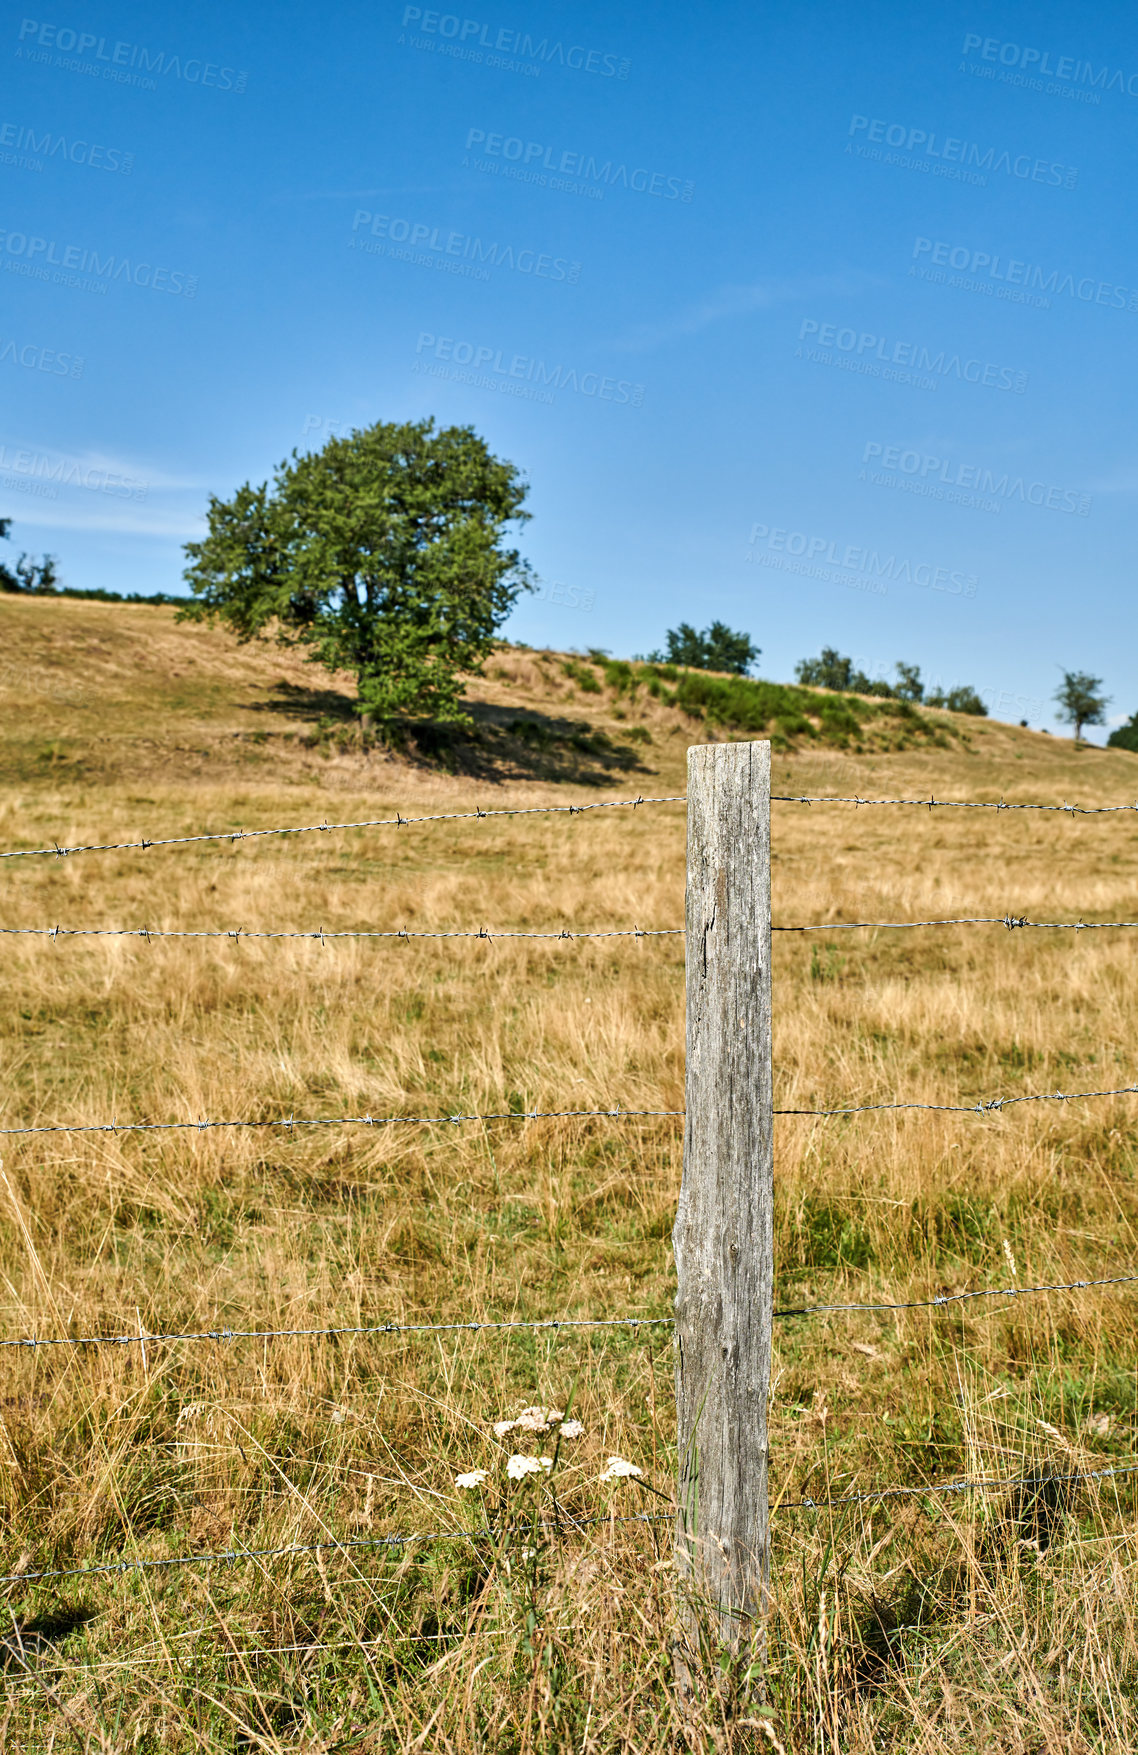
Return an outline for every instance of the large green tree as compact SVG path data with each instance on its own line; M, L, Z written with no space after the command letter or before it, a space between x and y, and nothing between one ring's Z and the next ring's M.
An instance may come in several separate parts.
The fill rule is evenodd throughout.
M520 591L532 588L529 567L506 541L506 528L530 517L522 508L528 487L513 464L494 456L471 427L440 428L429 419L415 423L380 423L330 440L319 452L287 458L275 471L272 484L243 485L229 502L210 496L208 536L186 545L186 579L195 595L180 618L222 620L244 641L271 633L282 642L308 646L312 660L357 674L359 713L384 725L413 720L462 721L461 676L478 672Z

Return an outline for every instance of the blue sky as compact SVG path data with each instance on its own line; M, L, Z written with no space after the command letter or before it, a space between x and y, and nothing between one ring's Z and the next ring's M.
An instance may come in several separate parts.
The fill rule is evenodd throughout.
M5 95L1 109L0 505L18 546L55 552L68 585L179 591L183 542L200 532L206 502L349 426L426 416L472 425L532 483L523 547L544 583L505 630L532 643L642 653L680 619L745 627L763 649L762 673L789 679L795 660L833 643L879 674L905 658L945 685L973 682L998 716L1051 726L1060 665L1104 676L1116 723L1138 708L1132 601L1138 450L1133 418L1138 282L1131 193L1138 140L1138 22L1131 8L976 4L677 7L474 3L468 12L381 4L298 9L37 2L0 26Z

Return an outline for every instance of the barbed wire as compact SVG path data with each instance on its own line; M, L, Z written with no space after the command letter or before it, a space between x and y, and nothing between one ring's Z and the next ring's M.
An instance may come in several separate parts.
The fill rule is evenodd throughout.
M1022 1488L1039 1489L1052 1484L1087 1482L1138 1473L1138 1461L1102 1469L1063 1474L1046 1472L1013 1479L993 1478L966 1479L922 1486L904 1486L869 1490L820 1499L806 1498L774 1501L770 1508L772 1512L790 1508L817 1510L857 1503L877 1502L896 1497L922 1497L929 1494L949 1494L977 1490L1008 1490Z
M940 1295L927 1299L900 1302L821 1304L774 1308L773 1317L784 1318L824 1313L862 1312L879 1313L942 1307L977 1299L1012 1298L1035 1294L1044 1294L1138 1283L1138 1274L1068 1282L1006 1287Z
M492 942L498 939L578 940L623 937L683 936L686 929L642 929L637 926L627 929L595 930L500 931L496 929L425 931L403 929L381 930L332 930L328 929L259 931L245 929L163 930L148 928L82 928L55 927L0 927L0 935L43 936L55 941L61 938L98 936L119 937L137 937L149 942L155 939L230 939L236 942L247 940L314 940L323 944L329 940L352 939L472 939Z
M627 937L686 936L686 928L650 929L632 928L597 930L559 929L528 931L482 927L477 930L345 929L279 930L223 929L173 930L142 927L120 928L74 928L57 925L52 927L0 926L0 936L40 936L52 939L87 937L136 937L149 942L158 939L308 940L324 943L334 940L425 940L470 939L491 942L502 939L571 941ZM1072 930L1076 933L1087 930L1138 927L1138 921L1072 922L1036 921L1009 913L998 917L960 917L911 921L841 921L799 924L773 924L772 933L830 932L844 930L896 930L967 925L1001 925L1008 929Z
M644 805L686 801L685 794L660 797L612 800L580 805L554 805L444 813L404 818L399 812L395 818L312 824L289 827L205 833L185 836L144 838L120 843L63 845L56 843L49 847L21 849L0 853L0 859L23 857L65 857L81 853L155 848L207 842L233 842L277 836L287 836L355 829L406 826L431 822L515 817L533 814L567 814L571 816L608 808L635 808Z
M513 1111L439 1116L360 1116L297 1118L292 1116L257 1120L240 1119L161 1122L119 1122L0 1128L0 1136L90 1133L118 1134L165 1131L206 1131L231 1128L283 1128L287 1131L296 1128L360 1125L374 1127L402 1124L427 1126L495 1121L576 1118L598 1118L623 1119L647 1117L683 1117L684 1111L613 1109L530 1112Z
M787 802L811 805L817 803L852 804L856 806L883 805L928 808L971 808L1001 811L1031 811L1060 812L1075 815L1107 814L1132 811L1138 812L1138 804L1095 807L1084 807L1068 803L1008 803L1004 801L961 801L938 799L931 795L927 798L863 798L859 796L825 795L819 796L771 794L771 802Z
M630 1524L669 1520L674 1513L609 1515L604 1513L579 1519L561 1508L562 1517L494 1528L399 1533L367 1538L332 1539L310 1544L291 1544L269 1548L241 1548L152 1559L132 1559L102 1565L18 1572L0 1576L0 1585L173 1569L187 1565L224 1563L230 1566L242 1561L272 1559L300 1555L352 1552L443 1541L498 1541L511 1535L531 1535L536 1529L577 1530L601 1524Z
M298 1128L341 1126L441 1125L546 1119L591 1119L684 1118L685 1110L639 1110L616 1107L609 1109L587 1109L568 1111L513 1111L424 1116L405 1116L277 1117L265 1119L202 1119L195 1121L80 1123L0 1128L0 1137L95 1133L123 1134L143 1132L281 1128L287 1131ZM1065 1102L1138 1093L1138 1083L1112 1089L1066 1093L1047 1092L980 1100L971 1104L948 1104L909 1102L885 1102L825 1109L775 1108L771 1113L777 1117L838 1117L861 1113L908 1110L971 1114L995 1113L1013 1105L1039 1101Z
M969 1114L982 1114L998 1112L1012 1105L1042 1101L1057 1101L1066 1102L1083 1099L1117 1096L1138 1093L1138 1083L1113 1089L1067 1093L1047 1092L979 1100L973 1104L951 1104L906 1102L887 1102L826 1109L781 1108L773 1110L773 1115L823 1118L892 1110L917 1110Z
M174 837L153 837L117 843L63 845L56 843L49 847L18 849L0 853L0 860L21 857L64 857L87 852L143 850L159 846L177 846L207 842L233 842L251 839L353 829L404 826L431 822L513 817L534 814L580 814L595 810L677 802L687 803L686 794L603 801L579 805L555 805L443 813L404 818L398 812L395 818L312 824L255 830L240 829ZM1085 807L1069 803L1009 803L1002 801L961 801L930 798L902 799L876 799L839 795L771 795L771 802L852 804L856 806L893 805L926 808L971 808L1004 811L1051 811L1077 815L1108 814L1138 810L1138 804L1095 807Z
M379 1323L363 1325L277 1329L238 1329L222 1328L188 1331L136 1331L105 1335L29 1337L0 1339L0 1350L54 1347L144 1346L191 1342L225 1343L242 1340L265 1341L282 1338L362 1338L385 1335L499 1332L607 1328L675 1327L674 1316L631 1316L618 1318L468 1319L438 1323ZM775 1319L826 1313L881 1313L928 1308L938 1308L970 1300L1004 1298L1108 1287L1138 1283L1138 1274L1072 1281L969 1291L900 1302L819 1304L773 1308Z
M580 1519L562 1509L560 1517L495 1528L402 1533L265 1548L241 1548L152 1559L130 1559L102 1565L22 1571L0 1575L0 1585L37 1583L67 1578L122 1575L172 1569L188 1565L233 1564L246 1561L338 1552L349 1553L445 1541L499 1541L513 1535L531 1536L537 1530L576 1531L600 1525L631 1525L672 1521L677 1507L664 1512L614 1515L605 1512ZM1067 1473L1041 1472L1017 1478L984 1477L916 1486L880 1488L823 1498L775 1499L771 1506L772 1513L787 1509L821 1510L857 1503L880 1502L893 1498L960 1493L976 1490L1007 1491L1023 1487L1037 1490L1049 1485L1083 1483L1138 1473L1138 1461L1099 1469Z
M1001 925L1010 930L1025 928L1080 931L1113 927L1138 927L1138 921L1076 922L1042 922L1009 913L1001 917L964 917L901 922L895 921L867 922L869 921L816 923L800 925L772 925L771 932L825 932L856 929L893 930L966 925Z
M14 1348L118 1346L199 1342L263 1341L280 1338L337 1338L419 1333L469 1332L582 1328L638 1327L674 1325L674 1317L568 1318L562 1317L546 1319L468 1320L440 1323L382 1323L344 1327L243 1330L219 1329L192 1331L131 1332L115 1335L39 1337L0 1340L0 1349Z

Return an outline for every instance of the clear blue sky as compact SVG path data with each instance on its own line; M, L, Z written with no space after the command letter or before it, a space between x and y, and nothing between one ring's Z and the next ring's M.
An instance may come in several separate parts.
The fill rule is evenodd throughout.
M905 658L939 681L980 686L997 716L1051 725L1060 664L1105 676L1115 723L1138 707L1134 620L1138 270L1132 201L1138 124L1138 21L1131 7L975 3L741 6L477 4L450 12L390 4L231 8L41 0L3 23L0 494L18 546L57 553L68 585L180 591L183 542L200 531L204 505L341 427L429 415L474 426L532 482L523 548L545 583L507 625L512 638L626 654L649 649L680 619L745 627L763 648L762 673L789 679L795 660L832 643L880 673Z

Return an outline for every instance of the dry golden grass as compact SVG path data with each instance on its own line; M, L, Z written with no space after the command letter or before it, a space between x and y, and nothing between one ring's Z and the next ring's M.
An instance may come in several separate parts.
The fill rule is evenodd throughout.
M669 1687L672 1613L666 1521L7 1586L5 1746L33 1750L655 1751L674 1742L809 1751L1138 1750L1137 1501L1126 1476L1051 1498L998 1493L775 1516L771 1636L747 1705L712 1695L681 1721ZM659 1328L250 1341L6 1352L0 1414L1 1572L521 1522L558 1504L570 1518L662 1509L642 1485L597 1481L610 1453L633 1459L665 1494L674 1478L671 1337ZM8 1138L0 1182L0 1336L668 1314L673 1290L669 1235L680 1172L679 1122L570 1120L450 1127ZM65 940L6 938L2 1126L136 1119L682 1107L682 939L577 942ZM274 684L312 689L312 674L276 652L243 652L151 609L0 603L11 667L2 703L5 847L681 790L687 727L658 702L635 709L651 735L628 778L556 788L516 769L478 784L342 745L232 736L270 723ZM1135 1271L1137 1098L969 1115L903 1114L778 1123L776 1170L779 1302L888 1300ZM5 925L271 929L679 926L684 908L681 805L4 863ZM893 1314L798 1318L777 1324L771 1415L773 1498L821 1497L875 1485L1098 1468L1135 1456L1135 1297L1125 1287ZM1131 934L958 929L781 935L775 943L776 1098L784 1108L907 1097L929 1102L1130 1084L1137 978ZM1138 919L1138 841L1130 817L1082 818L775 806L774 918L781 923L1016 913L1050 919ZM1138 764L1007 727L967 723L968 747L916 756L779 758L776 790L1132 802ZM585 1435L562 1443L552 1479L509 1485L502 1465L513 1444L540 1454L551 1438L493 1438L498 1417L570 1400ZM477 693L499 711L564 711L573 682L536 655L505 652ZM614 701L580 695L573 715L618 734ZM453 1485L470 1468L489 1470L486 1498ZM321 710L308 696L289 727L307 734Z

